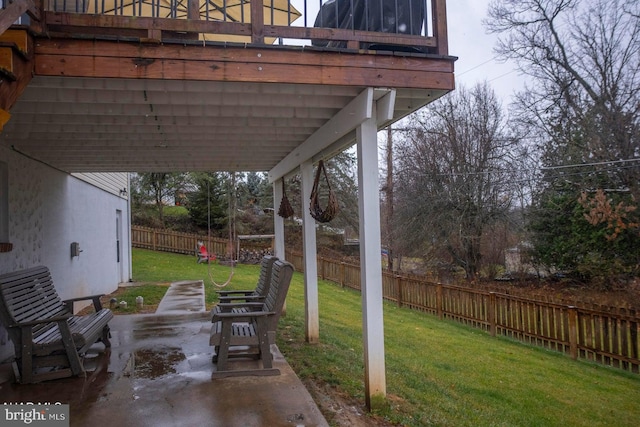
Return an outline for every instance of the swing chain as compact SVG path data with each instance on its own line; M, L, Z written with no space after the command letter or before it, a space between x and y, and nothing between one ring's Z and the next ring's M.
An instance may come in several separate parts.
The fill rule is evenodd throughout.
M216 287L220 289L226 287L230 283L232 278L234 274L234 267L235 263L233 259L231 259L230 272L229 276L226 282L219 284L213 279L211 268L211 262L209 261L207 262L208 268L208 275L211 283ZM207 198L208 206L207 204L208 212L208 241L210 245L211 239L211 215L210 184L208 179L207 181ZM229 215L231 218L231 196L229 196ZM234 192L235 190L235 173L234 175ZM230 237L231 235L231 229L230 231ZM235 220L234 225L235 227ZM231 224L228 225L231 226Z

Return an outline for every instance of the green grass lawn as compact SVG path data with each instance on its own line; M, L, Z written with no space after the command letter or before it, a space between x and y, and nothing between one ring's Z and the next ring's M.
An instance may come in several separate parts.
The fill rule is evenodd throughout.
M227 282L232 272L230 267L213 263L209 264L196 262L196 255L192 256L138 249L134 249L132 254L133 274L133 281L141 283L161 283L168 284L175 281L192 280L203 280L205 285L205 295L207 307L210 308L217 300L215 289L253 289L256 285L259 266L247 265L240 264L235 267L229 285L222 286Z
M640 376L590 363L572 360L564 355L501 338L492 338L485 332L385 303L385 342L387 378L387 408L378 414L393 423L409 426L634 426L640 425ZM287 312L280 322L278 345L289 363L302 379L309 379L326 384L364 402L364 376L360 294L323 281L319 283L320 311L320 344L311 345L304 342L303 275L295 273L287 300ZM215 303L215 286L210 282L208 265L195 263L195 257L138 250L133 250L133 280L144 282L166 282L199 278L205 281L208 303ZM259 266L237 266L229 289L242 289L255 287ZM213 265L211 271L214 281L222 283L228 279L229 268Z

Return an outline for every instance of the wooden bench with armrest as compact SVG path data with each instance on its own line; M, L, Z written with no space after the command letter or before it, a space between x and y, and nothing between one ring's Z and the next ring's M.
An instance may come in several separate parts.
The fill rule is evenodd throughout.
M279 375L280 371L273 367L273 357L271 353L270 346L275 343L275 336L279 319L282 311L294 269L290 263L278 260L273 263L270 288L264 302L234 303L219 303L219 311L213 315L210 339L210 343L215 349L213 360L217 365L217 371L212 374L213 378L248 375ZM254 369L240 369L230 370L227 365L230 358L251 358L260 360L262 367Z
M113 318L112 311L101 306L100 295L61 300L54 287L48 267L40 266L5 274L0 276L0 320L7 330L14 347L15 358L13 363L16 380L23 383L32 383L59 378L86 375L82 360L87 350L100 340L106 347L110 347L108 322ZM73 315L73 302L92 300L94 312L86 315Z

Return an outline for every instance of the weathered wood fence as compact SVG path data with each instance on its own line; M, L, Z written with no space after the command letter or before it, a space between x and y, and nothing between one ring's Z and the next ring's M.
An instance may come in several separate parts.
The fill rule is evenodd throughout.
M442 319L449 319L487 331L493 336L500 335L568 354L575 359L580 358L597 362L636 373L640 373L640 344L638 338L640 319L636 311L610 307L581 307L537 300L511 295L431 282L422 277L394 274L383 270L383 295L386 300L394 302L399 306L430 313ZM226 239L212 238L209 242L205 236L140 227L132 227L132 247L188 254L195 254L197 241L203 241L211 253L226 254L228 243ZM318 256L317 260L319 277L346 287L361 291L360 265ZM299 272L304 270L303 255L297 252L287 251L286 257Z
M235 254L239 248L232 243L231 247L228 239L213 237L210 238L206 235L178 232L169 230L152 228L139 226L131 226L131 233L132 247L191 255L195 255L198 241L203 242L207 248L209 253L213 253L219 256L226 256L230 251ZM258 243L247 238L251 236L242 236L242 249L252 251L259 251L270 245L271 241L269 240Z
M132 226L131 233L132 246L137 248L150 249L156 251L160 251L178 253L182 254L195 255L198 241L203 242L210 253L223 254L227 253L228 240L224 239L211 237L210 239L205 235L194 234L177 232L169 230L159 229L137 226Z
M640 348L638 337L640 318L636 311L610 307L594 309L541 301L500 293L430 282L420 277L400 275L383 271L383 295L386 300L395 302L399 306L430 313L442 319L449 319L487 331L493 336L500 335L569 354L574 359L582 358L640 374ZM334 282L344 287L361 290L359 265L318 256L318 274L321 279ZM286 258L299 272L304 270L302 253L287 252Z

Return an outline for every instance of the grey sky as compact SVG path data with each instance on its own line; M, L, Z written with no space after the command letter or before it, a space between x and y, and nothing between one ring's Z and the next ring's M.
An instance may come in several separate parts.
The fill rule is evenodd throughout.
M493 50L498 36L487 33L481 21L486 17L489 0L447 0L447 7L449 46L449 54L459 57L455 65L456 79L457 84L461 83L468 87L479 81L487 80L506 106L514 90L522 89L523 81L512 63L502 63L496 60Z

